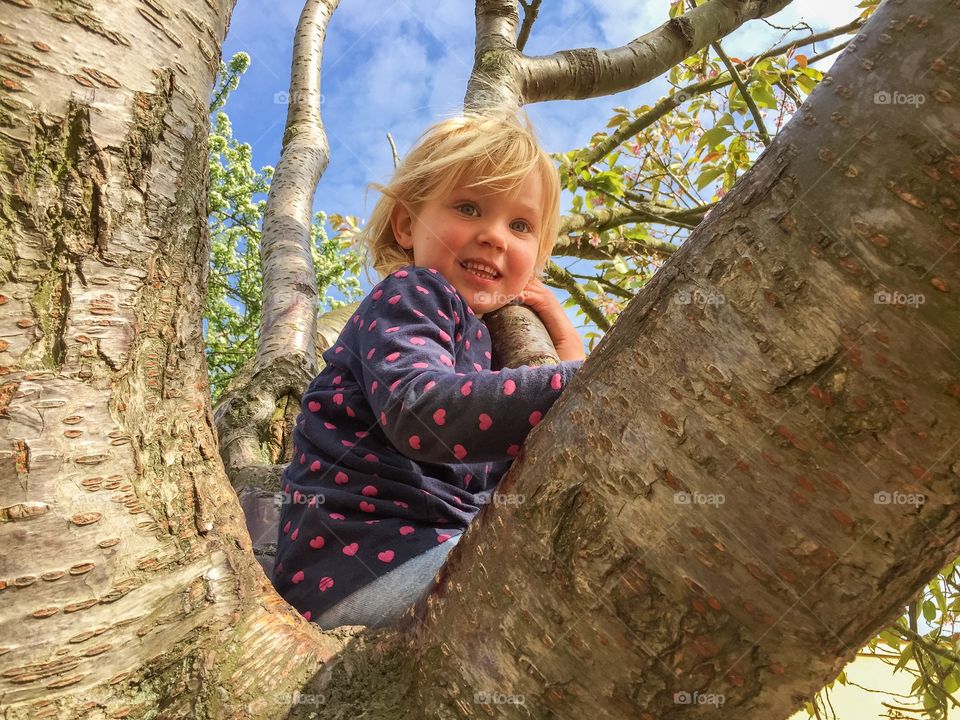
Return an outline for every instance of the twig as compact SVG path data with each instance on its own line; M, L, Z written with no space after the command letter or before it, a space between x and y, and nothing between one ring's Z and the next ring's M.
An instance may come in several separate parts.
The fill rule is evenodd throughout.
M533 25L536 20L542 0L531 0L529 3L524 0L519 0L524 10L524 16L517 40L517 49L522 52L529 37L530 32Z
M609 330L611 326L609 321L598 306L590 299L572 276L564 269L550 261L546 268L547 278L551 280L559 287L566 290L577 303L588 317L603 331Z
M833 48L816 55L810 57L807 61L808 66L824 58L842 51L851 41L849 41L839 44Z
M911 641L919 645L930 652L950 660L960 665L960 655L945 649L931 642L913 630L897 625L895 625L890 628L893 632L900 634L903 638Z
M770 146L771 139L766 128L759 110L747 87L736 68L722 48L721 43L717 42L712 44L713 49L729 71L752 115L761 139L766 148Z
M396 169L400 163L400 160L396 146L390 132L386 132L386 136L390 145L393 157L394 167Z
M846 25L787 42L746 60L741 64L746 67L751 67L760 60L782 54L793 48L797 48L858 30L862 27L864 20L857 18Z

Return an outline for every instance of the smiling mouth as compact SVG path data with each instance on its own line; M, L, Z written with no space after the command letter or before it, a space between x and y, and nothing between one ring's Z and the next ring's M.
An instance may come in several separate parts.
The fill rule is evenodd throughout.
M465 270L481 278L489 280L494 280L499 278L501 276L498 274L491 274L487 272L467 267L464 263L460 262L460 266Z

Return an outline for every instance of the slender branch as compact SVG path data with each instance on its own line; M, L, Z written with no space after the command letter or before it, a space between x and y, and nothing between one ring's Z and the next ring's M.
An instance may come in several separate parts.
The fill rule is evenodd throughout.
M960 665L960 655L945 649L929 641L921 635L913 630L897 625L893 625L890 629L905 639L913 642L919 645L931 653L939 655Z
M721 76L685 86L671 96L662 99L648 111L627 125L611 134L608 138L594 148L585 158L586 164L592 164L600 160L629 138L633 137L680 105L693 97L720 89L732 83L734 79ZM858 30L863 24L863 20L858 18L848 24L804 38L797 39L778 46L735 65L738 69L749 69L757 62L762 59L779 55L789 50ZM843 44L807 60L809 64L835 53L845 47L847 43Z
M783 54L792 49L801 47L845 34L857 31L863 26L864 20L860 17L844 25L825 31L789 41L739 63L737 67L751 67L760 60Z
M582 280L594 281L603 286L611 293L627 300L631 300L635 295L600 276L581 275L574 273L568 271L571 277Z
M612 326L601 310L586 294L577 282L566 270L550 260L545 270L547 278L552 281L558 287L567 291L584 312L601 330L606 331Z
M851 41L849 40L840 44L839 44L833 48L808 58L807 62L808 66L831 55L838 53L847 47Z
M259 229L251 225L246 221L237 217L232 213L223 212L223 216L233 222L235 226L239 227L245 230L253 237L261 234Z
M960 707L960 702L948 691L944 687L944 679L943 674L938 662L934 659L932 663L936 674L936 680L932 677L923 660L923 652L915 652L914 657L923 676L929 686L938 688L952 702L954 707ZM942 703L943 709L948 710L946 703Z
M623 197L619 197L603 189L597 188L589 188L615 201L620 207L616 209L621 213L611 217L609 221L597 226L595 229L600 232L625 224L636 222L651 222L689 229L694 229L699 222L691 222L685 218L675 217L672 212L673 208L639 200L639 205L631 205Z
M732 79L724 79L712 78L685 86L670 96L663 98L647 111L625 126L619 128L587 154L584 159L589 166L597 162L614 150L626 140L638 134L644 129L648 127L683 103L698 95L705 94L732 84Z
M396 169L400 163L399 155L394 141L389 131L386 134L392 153L394 168Z
M583 212L561 217L560 234L566 234L591 230L600 233L623 225L640 222L653 222L677 225L675 222L667 222L661 215L641 209L633 208L600 208L591 212ZM661 254L670 255L677 249L673 246L656 247L646 243L641 243L649 246L652 251Z
M681 179L677 177L669 167L655 151L652 156L664 171L692 201L698 205L698 206L703 204L703 200L692 192Z
M685 58L729 34L748 20L771 15L786 7L792 0L745 0L735 3L724 0L708 0L700 6L621 47L608 50L585 48L563 51L547 56L523 58L521 84L522 97L528 103L559 99L577 99L611 94L639 86L668 70Z
M532 27L537 18L539 10L542 0L531 0L528 2L524 0L519 0L524 10L524 16L516 43L516 49L522 52L528 39Z
M690 216L702 216L718 205L718 201L700 205L690 208L683 209L672 213L668 213L665 217L674 218L682 218Z
M754 100L750 94L747 86L734 65L722 48L721 43L717 42L712 44L712 48L727 68L730 73L751 113L755 122L761 140L765 147L769 147L771 140L770 136L766 128L759 110Z

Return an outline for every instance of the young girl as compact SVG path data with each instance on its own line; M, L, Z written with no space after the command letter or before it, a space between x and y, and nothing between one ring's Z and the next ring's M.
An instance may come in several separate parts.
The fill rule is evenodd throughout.
M442 121L428 130L385 186L362 237L382 280L363 301L334 344L322 356L327 365L306 390L294 435L294 457L281 479L284 499L273 582L279 593L308 619L327 629L346 623L379 627L396 622L410 606L431 590L435 572L518 454L527 435L548 410L584 360L583 343L556 298L536 276L549 260L559 224L559 187L556 169L529 129L513 118L475 115ZM491 370L491 340L481 315L513 302L523 302L539 313L562 359L558 365Z

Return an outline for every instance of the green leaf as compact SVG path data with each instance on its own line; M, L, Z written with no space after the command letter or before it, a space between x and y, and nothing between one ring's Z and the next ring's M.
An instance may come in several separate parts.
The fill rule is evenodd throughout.
M955 666L953 670L944 678L944 689L951 694L955 692L960 686L960 666Z
M925 600L922 604L921 608L924 619L931 623L934 620L937 614L936 606L929 600Z
M912 642L905 645L901 651L900 657L894 669L894 673L906 666L906 664L913 658L914 647Z
M724 173L724 167L715 167L707 170L700 174L695 183L697 190L702 190L722 174Z
M698 144L698 148L703 147L714 148L732 135L732 132L723 127L714 127L704 133Z
M758 106L770 109L775 109L779 106L777 100L771 89L770 85L765 83L757 83L754 87L750 88L751 94Z

